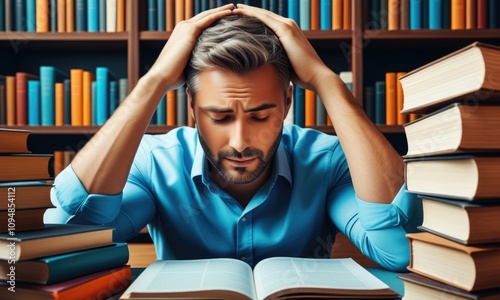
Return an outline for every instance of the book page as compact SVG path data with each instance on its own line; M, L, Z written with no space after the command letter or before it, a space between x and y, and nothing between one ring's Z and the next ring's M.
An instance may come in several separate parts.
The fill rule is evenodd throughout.
M367 290L385 290L390 288L386 284L377 278L350 258L342 259L324 259L302 258L276 257L263 260L256 265L254 269L254 278L258 299L264 299L269 295L277 293L286 289L293 289L298 291L298 288L305 288L309 291L316 289L332 289L356 291L354 294L362 294Z
M255 299L255 290L250 266L244 262L234 259L215 258L215 259L179 260L161 260L153 262L133 283L126 293L136 294L145 294L149 293L154 294L188 292L212 291L229 290L244 294L250 299Z

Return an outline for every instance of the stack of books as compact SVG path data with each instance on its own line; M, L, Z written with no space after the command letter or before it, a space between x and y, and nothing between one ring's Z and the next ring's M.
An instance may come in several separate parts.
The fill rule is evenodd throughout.
M410 273L401 275L405 288L405 299L434 299L446 297L457 299L500 299L500 171L500 47L476 42L470 45L415 70L400 78L404 94L403 113L425 113L426 115L404 125L408 143L408 151L405 157L405 178L408 191L419 195L422 200L423 214L422 232L408 234L411 250Z
M30 153L30 131L0 128L0 188L2 200L0 206L0 299L104 299L121 292L131 283L131 268L126 264L129 258L127 243L113 243L112 238L113 228L89 225L55 224L44 224L43 217L47 208L52 207L50 199L50 190L52 186L51 155L38 155Z

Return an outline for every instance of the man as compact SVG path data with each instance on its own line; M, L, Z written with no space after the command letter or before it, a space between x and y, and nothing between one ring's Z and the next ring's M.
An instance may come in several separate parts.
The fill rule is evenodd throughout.
M401 158L367 117L341 80L323 63L298 26L292 21L264 10L248 6L232 4L204 12L187 21L178 24L155 63L113 115L56 179L51 196L57 208L46 215L46 222L62 222L104 224L116 227L114 238L118 241L128 240L147 224L159 259L182 259L216 257L236 257L252 265L268 256L329 257L332 238L337 229L345 233L362 251L387 269L402 270L408 265L409 248L405 233L413 230L421 221L421 207L414 197L404 191L403 166ZM282 127L291 104L290 79L301 86L315 91L321 98L333 123L338 137L291 125ZM186 81L190 112L198 128L178 128L164 135L148 136L143 135L162 95L167 91L181 86Z

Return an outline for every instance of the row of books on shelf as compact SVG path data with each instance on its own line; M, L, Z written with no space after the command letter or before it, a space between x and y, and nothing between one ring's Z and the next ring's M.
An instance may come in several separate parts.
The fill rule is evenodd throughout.
M500 28L500 3L495 0L370 0L369 5L368 28L372 29L393 30L412 30L429 29L433 30L446 29L458 30L467 29L489 29Z
M109 117L119 104L128 94L128 82L126 78L118 78L106 67L97 67L94 72L81 69L70 69L69 74L52 66L41 66L38 74L32 74L24 72L17 72L12 75L0 76L0 124L13 125L102 125Z
M322 0L310 1L288 0L267 1L261 0L248 0L241 3L263 8L285 17L291 18L304 30L344 30L351 29L351 15L352 5L351 0ZM151 31L172 31L175 25L179 22L190 18L200 12L227 4L225 1L193 0L183 0L179 1L167 0L150 0L147 4L147 29Z
M500 85L492 79L500 77L500 66L491 62L500 60L500 47L479 43L475 43L410 72L400 78L405 95L404 112L426 114L404 125L408 143L408 153L404 156L405 166L405 179L408 191L418 195L422 201L423 219L420 232L408 234L411 256L408 274L400 275L405 287L404 299L433 299L442 298L465 299L500 299L500 243L500 186L498 182L500 175L500 105L498 94ZM484 65L492 66L485 71Z
M89 225L55 224L44 224L44 215L52 206L50 194L53 183L53 175L49 173L52 155L36 155L29 152L28 145L30 131L0 128L0 193L6 197L0 204L0 299L104 299L120 293L129 286L132 280L131 268L127 263L129 259L128 245L124 243L114 243L112 238L113 228Z
M15 0L2 0L0 3L0 31L39 32L125 32L125 0L29 0L25 1Z

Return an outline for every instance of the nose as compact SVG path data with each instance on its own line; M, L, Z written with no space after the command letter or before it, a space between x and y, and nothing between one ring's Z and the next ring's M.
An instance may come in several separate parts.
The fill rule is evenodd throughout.
M233 127L231 131L230 130L229 146L236 150L236 151L241 152L250 146L251 142L250 129L249 125L247 125L243 122L242 121L239 121L235 122Z

